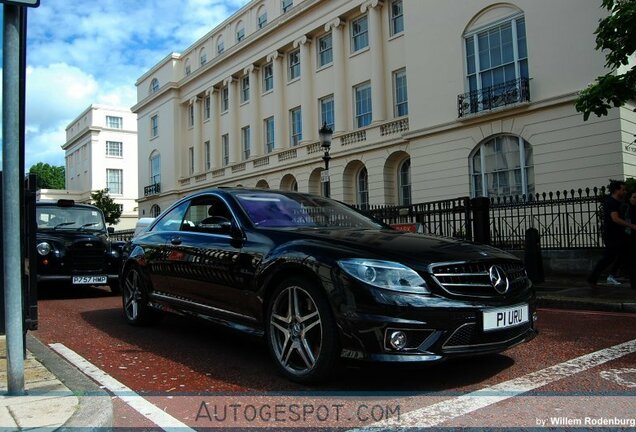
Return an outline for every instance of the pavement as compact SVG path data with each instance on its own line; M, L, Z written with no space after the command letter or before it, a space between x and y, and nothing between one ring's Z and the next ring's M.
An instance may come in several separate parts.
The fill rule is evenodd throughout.
M112 397L81 372L31 335L27 334L26 340L25 379L25 395L9 396L7 390L6 337L0 334L0 431L31 430L97 430L111 429L113 420ZM598 289L593 292L583 278L565 277L551 277L541 283L535 284L539 308L579 309L584 310L636 313L636 289L630 289L626 282L621 286L612 286L600 284Z

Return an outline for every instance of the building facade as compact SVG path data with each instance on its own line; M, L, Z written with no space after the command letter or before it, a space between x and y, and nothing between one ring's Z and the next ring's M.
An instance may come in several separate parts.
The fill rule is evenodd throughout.
M253 0L180 54L170 54L137 80L138 102L132 109L138 115L140 216L154 216L184 194L212 186L245 186L322 193L321 173L325 168L317 130L325 123L333 130L329 173L331 197L362 206L373 204L399 205L462 196L510 195L606 185L608 179L636 176L636 148L633 143L636 124L633 106L610 110L608 117L584 119L573 107L578 92L604 72L604 55L596 51L594 32L604 13L599 0L518 0L506 3L483 0L422 1L418 0Z
M59 196L67 197L71 196L78 201L87 202L91 200L91 192L108 188L110 198L122 207L123 213L117 226L118 230L134 228L138 215L138 173L137 116L128 109L93 104L70 123L66 129L66 143L61 147L65 150L66 190ZM46 197L54 196L49 192Z

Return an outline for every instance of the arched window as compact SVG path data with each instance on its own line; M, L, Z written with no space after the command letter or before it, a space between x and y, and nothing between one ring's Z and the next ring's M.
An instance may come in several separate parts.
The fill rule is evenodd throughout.
M150 212L150 216L155 218L159 216L161 212L161 210L159 206L155 204L151 207Z
M207 62L207 52L205 48L201 48L199 52L199 56L200 66L202 66L206 64Z
M224 51L224 42L223 35L220 35L217 39L216 47L217 49L217 55L219 55L223 53Z
M534 175L532 146L522 138L512 135L501 135L489 138L475 149L470 157L471 192L472 196L498 196L529 195L534 193Z
M185 61L185 75L187 76L191 74L191 62L189 58L188 57Z
M364 210L368 209L369 205L368 186L368 175L366 167L363 167L359 172L357 178L357 203L360 209Z
M242 41L245 37L245 28L242 21L239 21L239 22L236 27L235 31L236 41L238 43Z
M153 78L150 84L150 86L149 93L151 94L156 93L159 89L159 82L157 78Z
M399 204L405 206L411 204L411 163L410 158L403 161L400 165L398 171L398 184Z

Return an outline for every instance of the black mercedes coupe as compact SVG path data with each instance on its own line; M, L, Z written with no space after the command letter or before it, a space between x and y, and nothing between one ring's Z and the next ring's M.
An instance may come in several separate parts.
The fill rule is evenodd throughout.
M387 362L436 362L452 357L500 352L535 337L535 293L520 259L493 247L395 230L339 202L327 198L300 193L258 189L222 188L198 192L178 201L159 216L146 231L125 245L120 279L125 319L132 325L152 324L165 311L194 316L264 337L275 364L285 377L298 382L314 382L326 378L340 358Z

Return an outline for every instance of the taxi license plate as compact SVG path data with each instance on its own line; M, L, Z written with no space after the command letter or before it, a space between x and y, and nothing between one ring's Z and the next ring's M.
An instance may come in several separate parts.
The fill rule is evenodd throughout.
M504 308L493 309L483 312L483 331L493 331L517 326L529 322L529 306L525 304Z
M104 284L108 281L106 276L73 276L72 279L72 283L75 284Z

